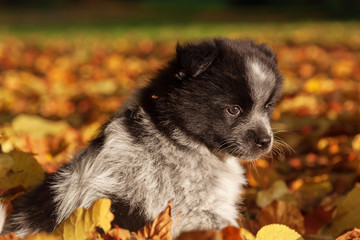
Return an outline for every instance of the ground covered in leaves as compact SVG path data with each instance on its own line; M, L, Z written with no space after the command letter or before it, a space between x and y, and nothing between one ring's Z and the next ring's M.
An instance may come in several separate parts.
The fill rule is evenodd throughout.
M259 160L253 165L247 165L247 176L249 184L243 196L245 204L240 208L243 213L239 220L240 229L225 229L220 235L211 231L191 234L183 239L235 239L253 239L262 227L275 223L285 225L307 239L327 240L336 238L347 231L360 226L360 40L353 37L333 42L315 42L273 41L267 39L277 53L280 67L286 79L282 98L275 111L273 125L277 139L272 158ZM51 173L68 161L71 154L87 144L96 133L98 128L110 117L136 87L142 86L173 55L175 41L140 37L135 39L115 36L104 41L95 38L91 41L87 40L58 37L40 39L9 34L0 38L0 173L0 193L11 211L11 201L33 188L43 179L45 172ZM93 238L119 239L119 229L110 230L111 214L105 209L102 213L94 214L105 219L105 227L94 220L94 225L88 226ZM35 239L77 239L72 236L64 236L64 228L57 231L57 236L39 236ZM166 233L162 235L151 235L151 238L168 239ZM106 234L97 233L95 226L102 227ZM85 218L86 210L77 210L79 215ZM340 239L356 239L358 232L354 230L353 237ZM266 233L284 231L273 228ZM277 236L273 239L290 239ZM136 233L126 233L129 238ZM156 234L162 230L153 228Z

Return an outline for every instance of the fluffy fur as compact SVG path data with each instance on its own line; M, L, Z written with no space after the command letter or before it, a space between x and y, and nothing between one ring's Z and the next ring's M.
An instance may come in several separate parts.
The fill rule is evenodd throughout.
M274 54L265 44L257 44L248 40L243 41L217 38L177 46L175 58L145 87L130 101L121 108L111 121L104 125L100 134L90 145L54 174L48 176L43 184L15 202L13 214L6 221L3 233L14 232L21 237L31 232L51 231L78 207L89 207L96 199L104 197L112 199L112 210L115 215L114 224L135 231L154 219L166 206L169 200L173 202L172 218L174 222L172 231L175 238L181 232L197 229L222 228L229 224L236 225L236 219L238 215L237 206L242 187L246 183L242 168L237 159L253 160L270 152L273 141L273 135L269 123L272 113L273 104L278 98L282 82Z

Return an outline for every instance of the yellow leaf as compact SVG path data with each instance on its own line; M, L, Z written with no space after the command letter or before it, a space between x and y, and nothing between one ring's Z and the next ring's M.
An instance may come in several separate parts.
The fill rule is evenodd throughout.
M45 177L44 171L33 156L29 153L15 151L8 153L0 153L0 189L6 189L18 186L22 186L26 188L33 188L37 186L42 183Z
M352 147L354 150L355 151L359 153L360 153L360 133L356 135L355 136L352 142Z
M240 228L240 233L241 237L245 239L246 240L255 240L255 237L251 232L244 228Z
M38 137L40 138L49 135L58 135L64 132L70 126L64 121L51 121L34 115L20 114L12 121L12 125L15 131L21 133L25 133L34 137Z
M83 86L86 92L90 94L91 94L112 95L117 89L117 85L115 80L113 79L104 79L104 80L97 82L89 82L87 83Z
M168 240L172 240L171 225L172 227L171 210L172 204L170 201L169 204L165 209L165 210L160 213L153 222L147 225L141 229L137 232L138 236L139 236L145 239L151 239Z
M336 237L343 232L351 229L355 227L360 227L360 207L359 203L360 195L360 186L355 186L344 198L339 200L336 204L336 209L333 216L332 224L323 229L322 234L331 236Z
M270 224L272 225L267 225L261 228L258 232L256 236L256 240L303 240L304 238L298 233L294 230L284 225L280 224Z
M114 218L114 215L110 212L111 200L107 199L97 199L94 203L88 210L81 208L76 209L70 216L69 218L65 220L55 229L54 233L59 236L60 236L65 240L71 240L88 239L95 238L93 237L99 234L96 231L96 227L100 227L106 232L110 230L111 226L111 222Z

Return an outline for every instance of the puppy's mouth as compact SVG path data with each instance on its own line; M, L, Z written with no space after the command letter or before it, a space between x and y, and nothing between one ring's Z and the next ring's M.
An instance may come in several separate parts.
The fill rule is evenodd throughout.
M273 140L271 139L269 143L261 145L259 144L237 144L233 143L227 146L223 147L222 151L227 153L228 154L246 161L253 161L265 156L271 152Z

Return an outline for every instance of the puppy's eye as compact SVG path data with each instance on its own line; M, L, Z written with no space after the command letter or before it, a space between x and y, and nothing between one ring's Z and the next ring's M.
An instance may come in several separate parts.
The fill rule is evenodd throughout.
M243 111L241 107L239 106L232 106L226 109L228 113L232 116L236 116L241 114Z
M269 103L265 105L265 108L268 109L272 108L274 105L274 103Z

